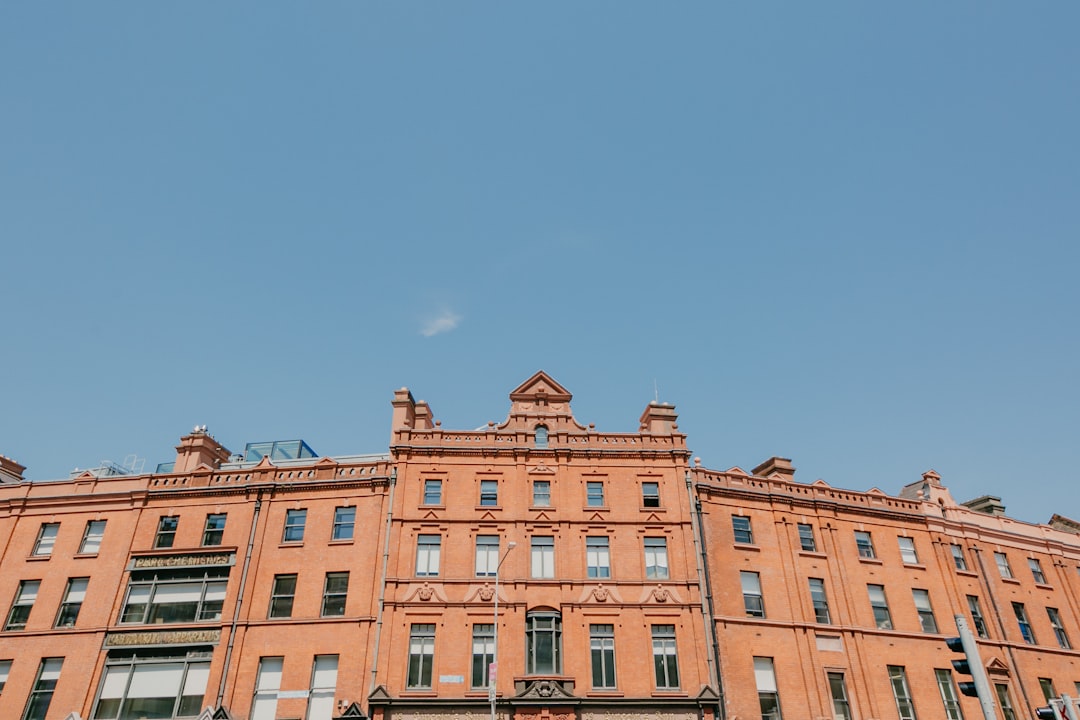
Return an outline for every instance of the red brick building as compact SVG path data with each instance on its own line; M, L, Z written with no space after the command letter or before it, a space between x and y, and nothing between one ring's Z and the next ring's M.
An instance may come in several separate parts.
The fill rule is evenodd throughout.
M1009 519L993 497L958 505L932 471L894 496L796 482L790 461L774 457L751 472L707 470L692 462L672 406L649 402L634 432L601 432L572 416L569 391L541 372L511 392L507 420L469 431L443 429L428 406L403 389L394 394L388 453L320 458L302 441L252 444L235 456L200 428L180 440L174 464L143 475L103 467L55 483L23 481L24 467L0 455L0 719L193 718L204 712L235 719L321 720L364 713L380 720L463 720L496 714L503 720L783 718L980 718L979 701L959 695L945 638L956 634L956 613L974 629L1000 720L1026 717L1049 696L1080 691L1080 540L1071 520L1036 526Z

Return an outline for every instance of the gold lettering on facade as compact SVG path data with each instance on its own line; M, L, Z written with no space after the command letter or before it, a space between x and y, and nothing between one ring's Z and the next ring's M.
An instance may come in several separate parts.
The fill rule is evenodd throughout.
M231 553L221 554L179 555L135 557L133 563L133 569L142 569L176 567L205 566L217 566L233 564L234 557Z
M154 631L110 634L106 637L105 646L114 647L138 645L158 645L204 643L215 643L220 641L221 629L203 629L205 630L173 631Z

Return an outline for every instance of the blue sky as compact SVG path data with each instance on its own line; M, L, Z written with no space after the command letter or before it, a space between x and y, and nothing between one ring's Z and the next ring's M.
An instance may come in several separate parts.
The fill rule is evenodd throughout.
M152 465L172 459L177 438L199 423L234 450L251 441L303 437L322 455L384 451L388 440L392 391L408 385L450 429L505 419L508 391L539 368L572 390L577 418L604 431L632 431L653 393L676 405L693 451L711 468L752 467L773 454L792 457L800 480L894 493L934 467L959 500L995 493L1020 520L1044 521L1055 511L1080 519L1073 462L1078 436L1080 161L1080 51L1077 4L619 3L7 3L0 7L0 238L3 244L0 452L26 464L30 479L64 478L71 469L136 455Z

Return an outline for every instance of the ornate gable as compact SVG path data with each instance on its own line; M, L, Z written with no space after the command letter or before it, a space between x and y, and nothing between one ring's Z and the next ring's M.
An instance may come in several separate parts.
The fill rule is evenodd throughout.
M532 430L538 425L545 425L549 431L568 430L580 431L586 429L574 420L570 406L571 393L543 371L539 371L510 392L511 407L509 417L498 429L519 429Z

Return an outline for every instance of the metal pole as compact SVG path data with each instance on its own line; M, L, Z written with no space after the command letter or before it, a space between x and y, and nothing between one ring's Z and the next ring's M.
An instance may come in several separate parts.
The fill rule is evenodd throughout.
M995 704L992 693L981 658L976 640L967 626L966 617L958 614L954 617L964 651L967 659L982 711L985 720L996 720Z
M489 668L489 683L488 694L490 706L490 720L496 720L496 681L498 666L498 618L499 596L499 573L502 565L511 550L516 547L516 542L508 541L506 550L499 560L496 568L494 588L493 645L492 662Z

